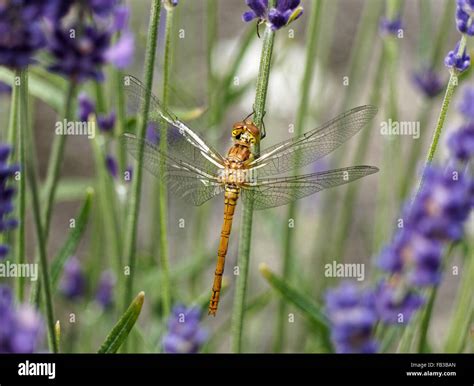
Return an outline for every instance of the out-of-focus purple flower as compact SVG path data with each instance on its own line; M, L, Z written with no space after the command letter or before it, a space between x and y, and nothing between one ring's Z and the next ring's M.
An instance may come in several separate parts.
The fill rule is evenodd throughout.
M474 25L469 20L473 15L474 11L473 10L473 3L469 0L457 0L456 16L456 22L457 28L459 32L464 33L470 36L474 36Z
M127 28L129 20L130 15L130 11L128 7L126 6L120 6L115 9L114 14L114 29L117 31L121 31Z
M437 240L432 240L420 234L413 229L409 228L402 228L396 235L391 244L385 248L380 255L378 263L380 268L393 275L404 275L409 284L416 286L428 286L437 284L439 282L441 275L442 244Z
M108 115L101 114L97 116L97 121L99 129L103 132L109 133L110 132L114 130L116 120L116 116L115 112L112 112Z
M157 130L155 123L151 122L149 122L147 126L146 136L146 140L152 144L156 146L159 144L160 134L159 130Z
M116 281L114 274L110 271L106 271L102 273L99 283L96 295L96 301L101 305L103 309L109 308L113 304L114 298L114 290Z
M64 270L60 285L61 293L66 297L72 300L75 300L80 298L84 295L86 287L86 280L79 261L76 257L72 256L66 263L64 267Z
M0 233L13 229L18 226L18 221L11 216L14 208L12 201L16 190L8 184L10 179L19 169L19 167L15 165L9 165L7 162L9 156L11 152L11 147L0 143ZM8 245L4 244L0 244L0 260L4 259L8 254L10 249Z
M44 333L44 324L43 319L39 313L32 307L28 305L21 305L15 308L11 290L5 286L0 286L0 353L32 353L36 351L41 343Z
M472 87L466 87L464 90L463 96L461 100L461 102L458 107L459 110L466 120L470 121L474 121L474 88Z
M3 82L0 81L0 95L4 94L8 94L11 93L11 87L7 84Z
M129 66L132 62L134 57L134 46L135 48L134 38L132 34L126 31L120 38L113 46L109 47L105 53L105 59L119 69L124 69Z
M328 290L325 297L325 301L327 314L331 323L331 338L335 345L336 351L340 353L372 353L377 351L377 345L372 336L374 327L377 321L377 315L375 311L374 295L371 290L364 290L351 283L344 283L336 288Z
M174 307L168 321L168 327L167 332L162 341L164 351L167 353L198 353L207 338L207 331L200 326L201 313L200 309L196 307L192 308L188 308L182 305L179 305Z
M303 13L303 8L300 4L301 0L277 0L275 8L268 9L268 0L246 0L246 3L251 10L243 13L242 18L244 22L249 22L255 19L259 22L267 21L273 30L277 30L289 24L300 17Z
M410 290L405 289L403 286L386 282L381 282L378 286L375 297L375 305L378 316L384 323L393 324L399 323L402 324L407 324L415 312L424 304L424 300L421 296Z
M438 73L431 69L426 69L428 70L423 70L414 74L413 79L414 83L417 87L425 96L429 98L433 98L439 94L444 88L445 84L442 80Z
M422 234L429 238L443 241L458 240L463 235L463 223L469 215L469 187L470 181L461 173L454 171L444 171L438 168L432 167L426 170L424 184L421 190L413 202L408 218L409 224Z
M104 78L101 67L106 62L105 53L109 46L110 40L110 34L106 31L101 31L92 26L87 26L81 27L77 26L72 28L58 28L54 31L49 48L54 58L54 62L49 68L50 71L63 75L71 79L72 81L81 82L91 79L100 81Z
M461 161L466 162L474 156L474 121L460 128L449 137L448 142L448 146L452 155L457 159Z
M3 1L0 10L0 65L15 68L22 68L34 62L33 57L37 51L45 45L45 37L41 27L40 21L44 11L44 1L35 1L18 0L14 1Z
M470 65L471 58L467 53L465 47L463 53L458 55L460 43L458 42L454 50L449 52L444 61L446 66L451 69L461 72L465 71Z
M107 155L105 159L106 167L109 173L113 178L117 178L118 174L118 164L115 158L116 157L110 156L112 155Z
M382 17L379 24L379 29L381 34L390 35L396 35L400 32L399 31L403 29L403 25L402 20L400 16L398 16L394 19L389 19L385 17Z
M96 108L95 104L92 100L86 93L82 92L78 97L78 117L80 121L84 122L88 121L89 117L92 113L95 113L95 108Z

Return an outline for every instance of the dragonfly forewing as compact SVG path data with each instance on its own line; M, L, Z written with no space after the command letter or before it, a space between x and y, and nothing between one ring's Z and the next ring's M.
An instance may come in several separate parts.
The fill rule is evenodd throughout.
M361 130L377 113L377 108L373 106L367 105L355 108L342 114L318 128L303 134L302 136L284 141L262 151L261 156L252 162L249 166L258 169L258 175L264 177L283 173L309 164L325 156L333 151Z
M290 177L260 178L256 181L243 187L242 192L242 197L245 202L253 201L254 208L258 210L281 206L323 190L349 183L363 177L377 172L378 168L371 166L354 166L344 168Z

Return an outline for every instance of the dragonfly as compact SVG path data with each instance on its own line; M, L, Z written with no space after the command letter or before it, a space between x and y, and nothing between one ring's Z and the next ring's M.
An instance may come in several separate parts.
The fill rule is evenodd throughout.
M231 131L232 145L225 156L218 152L197 133L181 121L133 76L126 75L124 86L129 112L138 115L147 93L150 95L149 123L166 131L167 153L162 152L158 144L128 133L122 134L121 141L131 155L138 160L142 150L144 168L160 179L160 183L166 184L173 194L197 206L223 193L224 199L224 211L217 256L217 261L208 310L209 314L215 316L218 308L225 263L236 205L240 197L246 206L251 202L255 210L261 210L281 206L323 190L348 183L377 172L379 168L364 165L348 167L293 176L278 176L312 163L329 154L362 129L377 113L377 107L366 105L354 108L340 115L317 128L307 132L300 136L283 141L263 150L259 156L254 155L254 146L259 142L261 133L256 124L248 117L232 125Z

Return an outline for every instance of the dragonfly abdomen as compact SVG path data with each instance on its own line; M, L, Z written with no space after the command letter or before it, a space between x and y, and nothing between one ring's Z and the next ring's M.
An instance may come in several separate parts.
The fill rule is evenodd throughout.
M222 285L222 278L224 270L225 260L228 248L229 239L231 231L233 218L237 201L239 196L239 188L234 186L227 185L225 188L225 192L224 219L222 227L218 251L217 262L209 307L208 312L210 314L215 315L218 309L219 297Z

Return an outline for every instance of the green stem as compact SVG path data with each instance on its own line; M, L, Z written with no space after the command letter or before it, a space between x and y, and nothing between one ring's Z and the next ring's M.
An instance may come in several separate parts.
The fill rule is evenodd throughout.
M51 289L48 262L46 248L46 234L42 226L39 193L36 172L32 159L33 152L31 138L27 145L31 148L26 153L26 173L31 191L33 215L37 240L39 249L40 264L43 286L43 296L46 309L46 313L50 348L55 354L58 350L57 343L55 337L55 324L54 311L51 293ZM22 141L25 141L26 132L28 125L28 91L27 70L22 70L21 74L20 99L20 122Z
M25 175L21 175L19 183L18 200L18 214L19 222L18 233L15 239L16 251L16 256L15 261L19 264L24 264L26 260L25 251L26 218L25 214L26 208L26 182ZM19 163L24 169L25 165L25 140L24 135L20 134L13 137L18 137L18 155ZM20 302L24 302L25 292L25 277L21 274L17 281L17 289L18 299ZM12 108L12 114L16 114L18 117L19 95L18 87L14 86L13 103L18 105ZM17 126L17 118L15 120L14 129L16 133L23 128ZM17 70L16 77L22 77L21 72Z
M43 218L44 223L43 226L45 233L44 237L46 242L47 242L49 235L49 231L53 205L62 164L63 164L64 151L67 137L67 135L55 135L48 168L44 190L46 201L44 205ZM76 85L74 82L70 82L68 88L66 99L64 107L63 118L67 120L71 119L73 109L73 104Z
M16 133L18 129L18 116L19 98L20 96L18 91L19 87L15 84L20 75L19 70L15 71L14 79L12 85L12 90L11 101L9 122L7 136L7 142L12 145L16 144L17 140L16 139Z
M306 60L304 73L301 84L301 97L299 103L295 128L295 138L302 135L307 112L310 92L310 87L312 83L318 47L318 40L321 23L321 13L322 1L318 0L312 4L309 25L307 32L308 49L306 55ZM283 240L283 280L291 283L291 261L294 244L294 229L286 227ZM287 320L286 311L286 302L283 298L280 302L277 318L274 351L279 352L282 350L285 340ZM289 220L295 218L297 205L295 201L289 203L287 218ZM298 165L298 158L294 162ZM294 174L299 174L297 169Z
M171 309L170 273L169 270L169 254L167 226L168 212L168 197L166 185L158 181L160 240L161 285L162 302L163 312L163 317L167 317ZM164 54L163 77L162 104L164 109L168 108L169 100L170 73L172 66L172 42L173 20L173 7L166 7L166 17L165 40ZM167 131L165 121L162 122L160 141L160 151L162 155L167 155ZM165 168L164 157L161 166L162 173L164 174Z
M242 220L239 240L238 265L240 269L240 273L237 277L232 319L232 348L233 352L242 352L242 340L245 306L245 302L250 254L253 216L253 202L250 200L243 208ZM265 114L265 108L272 56L274 40L274 32L268 25L264 31L262 51L256 89L256 95L254 107L254 122L257 127L261 128L264 114ZM260 153L260 145L257 141L254 151L254 156L258 157Z
M141 191L141 186L143 171L142 167L143 163L144 143L142 143L139 149L138 157L135 174L132 180L132 185L129 208L127 216L127 227L125 245L125 254L127 259L130 272L126 285L124 304L126 308L131 301L133 292L133 280L135 272L136 254L137 230ZM157 43L157 36L159 24L159 18L161 6L161 0L153 0L151 10L151 16L147 38L147 42L145 58L145 85L147 92L144 97L144 102L142 108L140 124L138 132L138 138L145 138L149 112L155 60L155 56Z
M123 80L123 73L119 70L115 70L115 90L117 94L117 98L116 102L117 108L117 116L118 120L117 131L116 135L118 139L125 131L126 127L126 123L125 98L123 86L122 84ZM118 156L119 170L123 173L127 167L126 162L126 152L124 146L119 146L117 150L118 152Z

